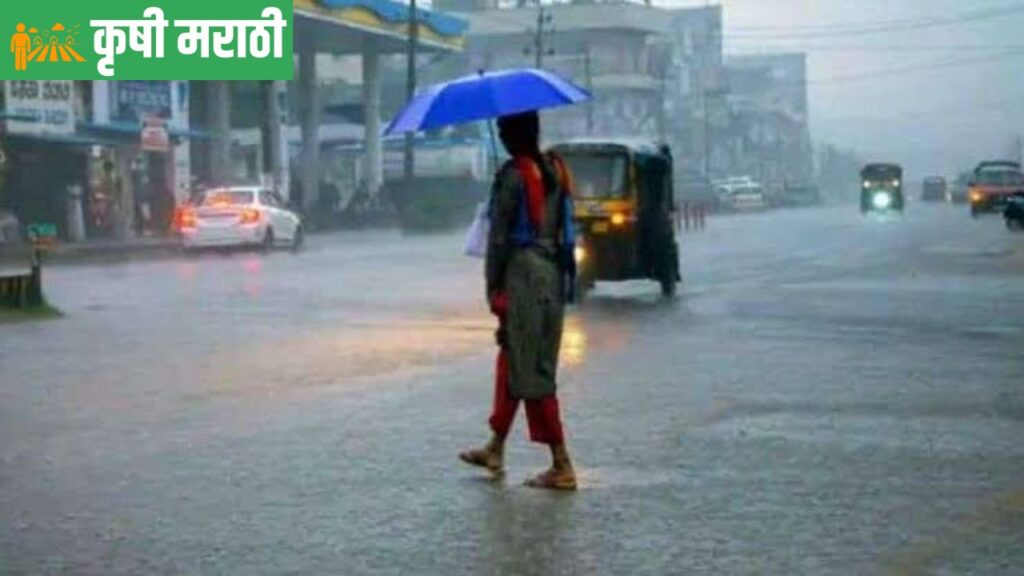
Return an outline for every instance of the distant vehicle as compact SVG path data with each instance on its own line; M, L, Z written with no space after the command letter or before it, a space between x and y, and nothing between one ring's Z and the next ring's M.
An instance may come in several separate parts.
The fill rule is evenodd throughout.
M301 219L286 204L276 192L261 187L231 187L207 190L182 209L176 219L184 248L193 249L216 247L254 246L269 250L276 246L285 245L297 249L303 244L304 232Z
M947 201L952 204L966 204L969 200L969 183L973 173L969 171L961 173L947 189Z
M1013 230L1020 231L1024 230L1024 192L1018 192L1009 196L1006 207L1003 214L1008 229Z
M578 288L580 298L599 281L620 281L638 279L649 279L659 282L663 296L673 296L681 279L679 267L679 251L675 233L676 207L673 184L673 157L669 146L657 142L597 139L573 141L557 145L551 149L564 158L572 171L576 187L574 208L577 231L576 259L578 268Z
M979 164L976 168L969 183L969 199L971 207L971 215L975 217L983 213L1000 213L1005 210L1009 196L1024 189L1024 176L1022 176L1020 163L1011 161L987 161Z
M759 211L767 209L769 205L767 196L762 185L747 176L733 177L724 180L720 180L713 183L714 192L721 207L727 210L740 212L749 211Z
M904 206L903 183L903 168L896 164L880 163L866 165L861 172L861 192L860 209L862 214L870 212L882 213L893 211L903 212Z
M946 179L940 176L926 177L922 184L921 199L924 202L945 202L947 195L947 184Z
M782 196L782 205L791 207L810 206L818 205L822 203L821 195L817 186L813 185L788 185L783 189Z

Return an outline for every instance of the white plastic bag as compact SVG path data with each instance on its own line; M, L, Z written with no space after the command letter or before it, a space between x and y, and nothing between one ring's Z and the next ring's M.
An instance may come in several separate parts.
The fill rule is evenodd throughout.
M486 255L489 233L490 224L489 215L489 202L483 202L478 205L474 219L466 234L464 248L464 252L467 256L479 258L484 258Z

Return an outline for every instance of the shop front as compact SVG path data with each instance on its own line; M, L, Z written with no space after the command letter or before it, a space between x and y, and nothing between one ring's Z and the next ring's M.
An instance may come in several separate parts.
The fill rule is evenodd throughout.
M13 214L22 225L33 223L53 223L62 239L69 240L82 240L84 235L81 201L88 182L88 155L94 141L77 134L76 123L81 111L80 97L74 81L30 81L5 81L3 86L2 131L0 135L0 144L4 157L3 181L0 185L0 208Z
M101 214L107 212L103 205L109 204L130 206L130 213L120 213L120 221L110 222L102 229L117 236L165 236L172 233L172 223L176 205L187 199L191 186L191 171L188 139L188 83L163 81L96 82L93 95L94 120L81 126L82 132L105 143L91 154L89 169L92 202Z

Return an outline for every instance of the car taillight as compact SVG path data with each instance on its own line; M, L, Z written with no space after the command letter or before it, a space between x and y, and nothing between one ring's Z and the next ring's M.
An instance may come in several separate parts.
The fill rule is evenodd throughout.
M187 229L194 229L196 226L196 215L193 209L186 209L179 210L178 219L178 227L180 230Z
M255 224L259 222L261 215L260 211L255 209L246 209L242 211L241 216L240 223L244 225L245 224Z

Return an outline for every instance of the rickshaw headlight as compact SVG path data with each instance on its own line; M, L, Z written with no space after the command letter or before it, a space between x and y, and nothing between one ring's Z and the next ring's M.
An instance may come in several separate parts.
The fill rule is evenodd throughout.
M612 225L617 226L623 226L626 222L626 216L622 213L614 213L611 217L611 221Z
M582 246L576 246L574 249L574 258L577 263L582 263L586 258L586 249Z
M884 209L889 208L892 203L892 197L887 193L875 193L872 198L872 205L877 209Z

